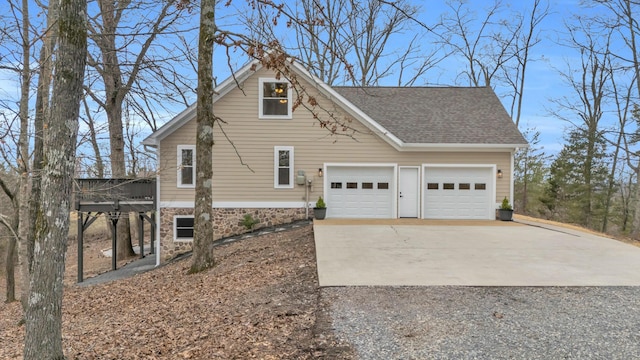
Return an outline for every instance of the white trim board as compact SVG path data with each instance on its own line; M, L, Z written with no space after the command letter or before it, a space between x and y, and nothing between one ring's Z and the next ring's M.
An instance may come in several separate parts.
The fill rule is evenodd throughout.
M305 202L250 202L214 201L212 205L213 208L305 208ZM194 201L161 201L158 208L194 208Z

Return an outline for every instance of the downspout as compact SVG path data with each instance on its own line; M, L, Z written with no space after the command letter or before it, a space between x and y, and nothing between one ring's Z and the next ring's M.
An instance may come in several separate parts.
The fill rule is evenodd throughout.
M307 179L305 175L305 212L306 220L309 220L309 192L311 185L311 179Z
M160 214L160 177L158 171L156 174L156 201L155 224L156 228L155 235L155 239L156 253L155 251L156 258L156 262L155 267L160 266L160 260L161 258L160 253L161 249L160 244L160 223L161 219Z
M518 148L514 148L514 149L511 153L511 157L510 162L511 160L510 169L510 198L511 204L515 205L514 192L514 168L515 160L514 162L515 155L515 151L516 153L519 149Z
M154 242L156 243L151 245L156 247L155 252L155 267L160 266L161 255L160 252L161 247L160 246L160 186L159 163L159 144L155 146L144 144L143 147L146 152L150 153L155 155L156 159L156 185L155 208L155 224L156 228L154 232L155 236Z

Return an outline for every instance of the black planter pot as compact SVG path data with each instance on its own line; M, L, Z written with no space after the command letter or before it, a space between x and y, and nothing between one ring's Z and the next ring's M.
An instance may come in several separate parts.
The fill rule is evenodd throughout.
M513 214L513 210L502 209L498 209L499 217L500 220L503 221L512 221Z
M321 220L325 219L326 215L326 208L313 208L314 216L315 219Z

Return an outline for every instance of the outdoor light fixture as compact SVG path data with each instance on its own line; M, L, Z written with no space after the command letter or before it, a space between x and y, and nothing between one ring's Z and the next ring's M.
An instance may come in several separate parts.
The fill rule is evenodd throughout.
M497 172L497 178L501 178L499 179L503 178L503 173L501 169L498 169Z
M323 177L323 173L322 168L319 168L318 171L318 177Z

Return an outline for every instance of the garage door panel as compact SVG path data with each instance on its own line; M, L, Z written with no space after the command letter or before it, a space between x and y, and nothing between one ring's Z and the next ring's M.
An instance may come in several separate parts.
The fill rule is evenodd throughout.
M488 167L442 167L425 167L424 203L424 217L436 219L492 219L494 215L493 204L491 197L492 193L489 189L493 188L492 178L493 169ZM453 189L446 189L446 187L453 187Z
M331 166L326 169L329 185L327 197L331 202L327 202L327 217L340 218L391 218L393 214L393 196L391 188L394 172L394 167L375 167ZM380 183L386 185L387 189L381 189Z

